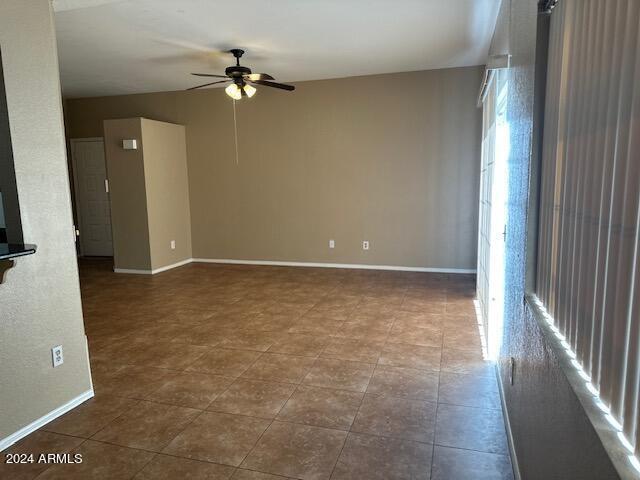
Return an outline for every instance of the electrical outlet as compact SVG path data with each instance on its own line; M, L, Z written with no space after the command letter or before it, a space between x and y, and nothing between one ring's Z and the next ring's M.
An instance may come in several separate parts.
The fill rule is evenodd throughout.
M334 249L335 247L335 242L332 238L330 241L329 239L329 247L330 249Z
M171 249L174 250L175 250L176 246L176 242L175 240L171 240L170 245Z
M64 362L63 353L63 349L61 345L57 346L56 346L51 349L53 366L54 368L59 366L63 364Z
M366 240L362 242L362 246L363 250L369 250L369 241L366 241Z

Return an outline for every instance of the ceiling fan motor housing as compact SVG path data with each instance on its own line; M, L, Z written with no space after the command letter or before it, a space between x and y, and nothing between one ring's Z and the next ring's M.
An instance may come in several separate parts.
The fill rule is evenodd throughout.
M251 69L247 67L241 66L230 66L225 69L225 74L231 78L237 83L243 80L243 75L251 74Z
M251 70L246 67L240 66L240 59L244 53L244 50L240 49L232 49L228 51L236 58L236 65L225 68L225 74L231 78L234 82L234 83L240 87L244 86L245 84L243 76L246 75L251 74Z

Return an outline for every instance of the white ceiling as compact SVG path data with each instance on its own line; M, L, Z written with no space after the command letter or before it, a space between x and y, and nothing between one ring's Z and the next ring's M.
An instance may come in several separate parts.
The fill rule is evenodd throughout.
M223 73L225 67L234 63L231 55L222 52L236 46L247 50L242 63L257 72L271 73L277 80L288 82L484 64L501 0L134 0L53 0L56 22L63 93L69 98L185 89L200 82L188 72Z

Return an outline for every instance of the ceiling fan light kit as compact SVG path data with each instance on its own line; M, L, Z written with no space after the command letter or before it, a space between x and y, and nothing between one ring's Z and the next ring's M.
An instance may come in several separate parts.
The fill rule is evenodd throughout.
M226 94L235 100L240 100L244 97L252 98L258 90L252 85L259 85L281 89L288 91L292 91L296 88L291 85L282 84L273 81L274 77L265 73L252 73L251 69L240 65L240 59L245 52L240 49L232 49L229 51L236 59L236 65L225 68L225 75L208 74L200 73L192 73L192 75L205 77L222 78L224 79L192 87L187 90L191 90L221 83L233 82L225 88Z
M234 83L233 83L228 86L225 89L226 94L235 100L239 100L242 98L241 89Z
M254 87L248 84L246 84L243 88L244 93L250 98L257 92L257 89Z

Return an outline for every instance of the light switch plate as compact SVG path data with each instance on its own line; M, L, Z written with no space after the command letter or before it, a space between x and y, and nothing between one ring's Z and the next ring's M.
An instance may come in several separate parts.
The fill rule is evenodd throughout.
M124 151L125 150L137 150L137 140L135 139L124 139L122 142Z

